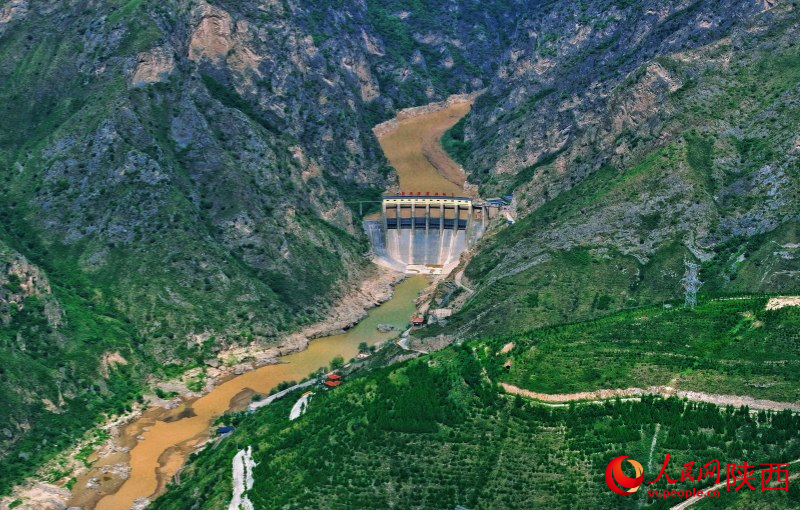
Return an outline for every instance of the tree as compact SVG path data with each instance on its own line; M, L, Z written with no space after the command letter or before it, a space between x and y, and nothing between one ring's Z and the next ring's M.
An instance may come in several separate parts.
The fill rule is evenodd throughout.
M367 343L362 341L362 342L359 343L358 348L359 352L361 353L365 353L369 352L369 347Z
M337 356L333 358L330 364L331 369L334 370L341 369L344 365L344 359L341 355L337 355Z

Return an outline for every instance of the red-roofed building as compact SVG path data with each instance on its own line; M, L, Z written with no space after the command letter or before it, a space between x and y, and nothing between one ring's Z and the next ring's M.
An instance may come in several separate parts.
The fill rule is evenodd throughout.
M335 373L331 373L327 375L327 379L332 380L337 380L341 379L341 376Z
M411 319L411 323L415 326L419 326L422 325L426 322L425 321L424 317L414 315Z
M335 387L341 384L341 381L337 380L333 381L332 380L328 380L324 382L324 386L325 385L329 387Z

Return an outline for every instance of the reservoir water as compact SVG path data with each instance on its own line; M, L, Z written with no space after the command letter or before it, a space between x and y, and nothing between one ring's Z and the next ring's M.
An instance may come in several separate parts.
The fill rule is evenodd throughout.
M462 168L450 158L442 148L440 140L445 131L457 123L471 109L472 99L439 104L434 110L415 114L403 113L390 123L385 124L388 128L379 130L378 139L382 148L398 175L400 192L428 195L464 196L469 194L464 190L465 174ZM386 228L382 223L380 214L365 219L362 225L370 240L376 262L384 266L408 273L446 274L456 267L463 252L472 246L483 233L483 211L477 214L470 209L469 213L473 221L467 231L420 228L414 229ZM398 205L397 217L411 218L411 209L401 210ZM453 219L454 210L443 210L444 218ZM433 216L437 214L438 208L434 206Z
M457 196L464 195L465 174L458 165L441 148L440 139L444 132L454 125L470 111L472 101L465 101L449 105L437 111L400 119L395 128L378 138L383 151L398 174L400 189L406 192L426 192Z
M77 480L69 504L87 509L127 510L140 498L154 498L165 490L166 483L178 473L189 454L209 438L214 419L228 411L244 409L254 394L265 394L282 382L302 379L339 356L349 359L356 355L359 343L366 342L371 345L395 337L396 333L381 333L375 327L382 322L405 328L415 309L415 298L430 282L425 276L411 276L396 286L394 295L389 301L370 311L368 317L346 333L313 340L306 350L280 358L284 363L265 366L224 381L202 397L184 402L175 409L151 408L135 421L124 426L117 443L131 450L103 453L88 472ZM445 154L439 143L440 136L470 110L471 101L455 103L434 111L399 119L396 128L379 137L380 144L398 174L401 189L460 196L464 194L464 174L462 169ZM442 236L419 236L413 240L400 238L407 233L393 232L380 249L392 256L400 257L400 250L408 250L407 259L420 264L454 264L467 243L464 232L450 232ZM366 229L371 238L380 234Z

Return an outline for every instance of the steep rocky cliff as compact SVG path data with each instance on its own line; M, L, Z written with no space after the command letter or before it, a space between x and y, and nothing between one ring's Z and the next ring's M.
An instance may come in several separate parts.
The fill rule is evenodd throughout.
M484 241L463 274L476 290L447 333L465 335L511 330L520 331L542 324L570 321L655 301L683 299L684 259L701 264L702 293L710 296L743 292L789 292L798 290L798 121L800 98L797 7L791 3L724 2L605 2L554 4L524 20L489 91L481 97L470 115L450 133L445 145L463 162L486 196L513 193L513 213L522 220Z
M224 345L249 342L274 343L301 325L323 318L329 306L371 270L353 201L374 199L394 179L370 129L398 109L486 88L472 112L444 141L485 194L514 193L515 226L496 228L479 247L464 273L475 291L445 333L464 336L558 322L679 296L684 257L703 261L704 292L775 292L797 288L798 21L795 3L760 0L542 2L504 1L361 0L356 3L288 0L6 0L0 3L0 350L2 489L107 414L119 413L140 394L148 375L169 376L204 360Z

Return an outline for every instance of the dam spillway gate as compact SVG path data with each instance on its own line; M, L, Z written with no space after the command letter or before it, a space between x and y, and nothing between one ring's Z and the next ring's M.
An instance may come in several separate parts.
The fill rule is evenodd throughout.
M435 274L448 273L457 265L462 253L476 242L484 232L490 208L467 197L409 194L383 196L380 220L364 220L364 228L371 242L376 261L381 264L408 273L424 273Z

